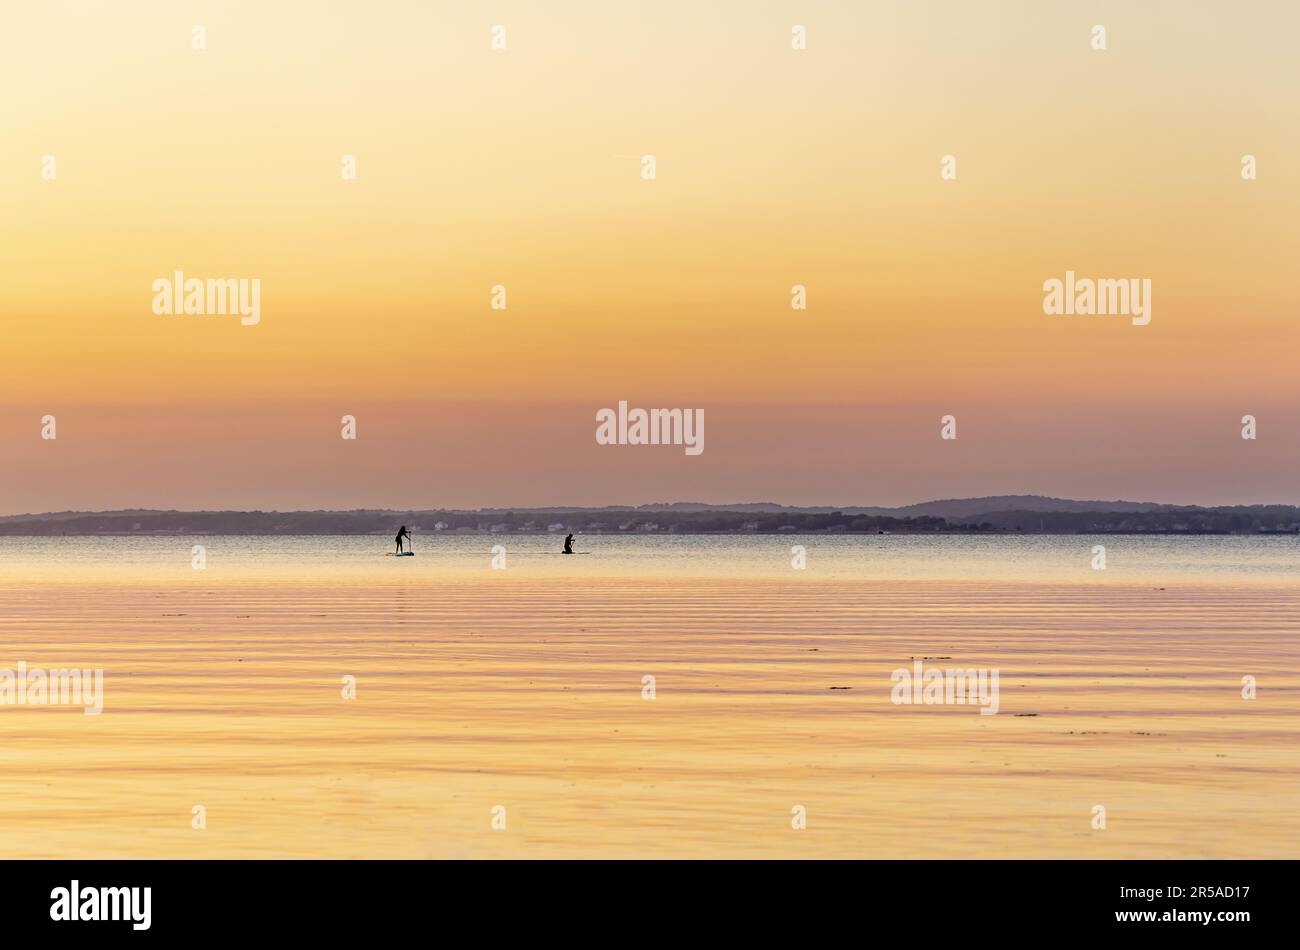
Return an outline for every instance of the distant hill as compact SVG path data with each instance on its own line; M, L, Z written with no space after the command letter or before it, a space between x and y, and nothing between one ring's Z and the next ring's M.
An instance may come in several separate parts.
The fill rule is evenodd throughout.
M1175 506L1146 502L1114 501L1083 501L1034 495L1016 495L932 501L891 509L870 509L895 514L928 515L939 517L967 519L989 513L1006 511L1045 512L1130 512L1172 510Z
M60 512L0 516L0 536L147 535L340 535L390 534L402 523L423 534L442 531L512 533L559 530L595 533L773 533L786 532L905 533L962 532L999 533L1300 533L1300 507L1281 505L1206 507L1123 501L1084 501L1029 495L931 501L902 507L795 507L766 502L716 505L688 502L628 506L404 510L362 509L347 511L191 511L135 509L98 512Z
M617 507L598 510L616 510L697 512L702 511L770 512L843 513L902 517L913 516L929 516L949 518L968 518L991 512L1016 510L1023 511L1106 511L1121 512L1167 510L1178 507L1148 502L1114 501L1083 501L1036 495L1009 495L961 499L928 501L900 507L864 506L789 506L771 502L756 502L721 504L682 502L639 505L634 508Z

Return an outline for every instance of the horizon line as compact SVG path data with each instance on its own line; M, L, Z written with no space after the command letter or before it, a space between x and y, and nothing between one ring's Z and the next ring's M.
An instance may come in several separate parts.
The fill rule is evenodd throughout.
M356 512L430 513L434 512L463 513L498 511L585 511L618 510L634 511L638 509L693 506L721 511L736 511L740 509L767 506L793 511L875 509L886 511L898 511L922 506L987 501L1039 500L1062 504L1095 505L1136 505L1175 509L1260 508L1300 508L1300 504L1281 502L1239 502L1223 504L1159 502L1122 499L1081 499L1039 494L1015 494L936 498L896 505L872 504L792 504L767 500L718 502L688 501L664 501L595 505L573 504L486 505L477 507L397 507L374 506L347 508L157 508L135 507L96 509L70 509L0 514L0 519L42 518L75 515L108 515L134 513L199 514L233 513L240 514L342 514Z

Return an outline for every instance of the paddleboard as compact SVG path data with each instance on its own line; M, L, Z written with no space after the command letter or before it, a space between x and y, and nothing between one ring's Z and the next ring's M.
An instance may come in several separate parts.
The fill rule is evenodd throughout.
M414 556L414 552L402 552L398 553L390 552L386 552L385 556L402 557L410 556Z

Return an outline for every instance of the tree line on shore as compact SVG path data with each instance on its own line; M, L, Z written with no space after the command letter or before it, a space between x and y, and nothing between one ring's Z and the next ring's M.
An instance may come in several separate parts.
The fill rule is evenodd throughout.
M397 511L382 510L266 512L260 511L156 511L74 512L10 516L0 520L0 536L44 536L112 534L315 535L390 534L401 523L420 533L542 533L559 531L597 533L855 533L859 534L976 533L1139 533L1218 534L1300 533L1300 509L1292 506L1239 506L1222 508L1172 507L1138 511L1044 511L1022 510L991 511L964 517L925 515L896 516L848 511L784 509L769 511L713 509L675 510L664 508L572 508Z

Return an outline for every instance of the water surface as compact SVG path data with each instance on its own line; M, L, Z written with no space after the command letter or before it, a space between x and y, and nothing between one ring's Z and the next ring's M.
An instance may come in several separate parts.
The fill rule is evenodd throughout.
M558 536L416 536L416 558L383 558L389 538L0 538L0 666L103 667L106 697L99 717L62 707L0 706L0 835L12 857L458 856L1049 857L1295 857L1300 847L1300 598L1293 538L789 536L580 536L587 557L560 557ZM970 706L893 705L891 672L914 661L1000 670L1000 713L982 717ZM806 547L808 570L790 569L791 545ZM1106 545L1107 570L1091 570L1092 544ZM489 567L495 543L507 547L507 570ZM206 546L207 570L191 568L193 544ZM1257 699L1242 698L1242 676L1258 678ZM507 830L492 830L492 808L506 808ZM793 807L806 808L807 829L791 829ZM1092 829L1094 806L1107 808L1107 829ZM343 699L343 677L356 677L356 699ZM195 806L205 808L207 828L192 828Z

